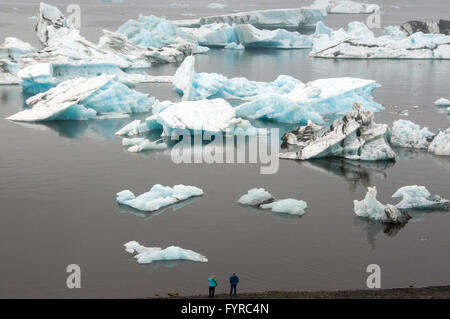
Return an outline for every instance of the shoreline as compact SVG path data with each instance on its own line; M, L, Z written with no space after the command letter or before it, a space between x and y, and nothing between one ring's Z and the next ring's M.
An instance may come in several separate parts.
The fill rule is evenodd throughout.
M230 298L227 293L219 293L214 298L210 298L206 295L183 296L161 297L152 297L155 298L180 299L450 299L450 285L444 286L432 286L420 288L400 288L382 289L360 290L321 291L277 291L277 290L261 292L252 292L240 293L235 297Z

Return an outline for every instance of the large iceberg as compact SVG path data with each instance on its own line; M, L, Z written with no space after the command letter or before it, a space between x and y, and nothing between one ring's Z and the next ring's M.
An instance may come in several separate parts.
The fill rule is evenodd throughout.
M247 121L236 117L233 107L226 101L222 99L213 99L211 100L185 101L177 103L173 103L169 101L165 101L159 104L155 104L153 108L153 114L143 122L137 120L128 124L120 130L116 132L116 135L123 136L130 136L139 134L158 129L162 129L162 137L171 137L173 132L187 130L194 134L201 134L202 132L215 133L225 133L229 135L264 135L268 132L264 129L259 129L254 127Z
M429 131L427 127L422 128L418 125L410 121L406 120L398 120L393 123L391 139L391 143L393 146L417 149L427 149L431 140L434 138L435 134Z
M159 184L156 184L147 192L136 197L130 190L124 190L118 193L116 199L119 204L128 206L141 211L156 211L164 207L190 198L195 196L199 196L203 195L203 190L194 186L176 185L173 188L168 186L163 186Z
M214 47L225 47L232 43L239 44L245 47L262 48L298 49L308 48L312 48L312 37L308 35L304 35L297 32L291 32L284 29L268 30L260 30L250 24L236 24L230 25L226 23L214 23L200 26L199 28L183 28L183 30L196 38L200 45Z
M305 214L308 205L304 201L290 198L287 199L277 200L268 192L262 188L253 188L248 191L247 194L242 195L237 202L243 205L248 205L263 209L271 209L273 212L283 214L298 215L300 216Z
M331 157L341 157L354 160L364 160L368 161L383 160L391 160L395 159L395 154L388 141L389 129L387 125L383 124L376 124L373 119L375 115L369 110L364 110L360 103L354 103L352 111L346 114L343 118L335 120L327 131L323 131L312 128L300 130L298 129L291 132L293 136L286 134L283 136L284 142L296 144L298 150L279 154L279 157L284 159L305 160L316 158Z
M77 78L73 80L68 80L49 90L31 97L26 100L26 104L31 107L6 118L15 121L23 121L27 122L34 121L65 120L81 120L94 119L100 116L105 116L118 113L123 114L142 112L149 112L156 100L155 98L148 98L147 95L134 91L115 79L114 76L104 75L91 78Z
M313 4L309 6L309 8L316 9L324 9L329 14L367 14L372 13L375 11L380 10L379 6L375 4L370 4L347 0L316 0Z
M123 245L128 253L137 254L133 256L139 264L148 264L156 261L179 260L187 260L197 262L206 262L209 260L204 256L191 250L184 249L176 246L171 246L164 249L157 247L146 247L141 245L136 241L131 241Z
M342 28L336 31L327 27L321 21L317 24L313 42L313 48L310 55L314 57L331 58L377 59L450 59L450 36L443 34L425 34L421 32L417 32L410 35L399 26L390 26L385 28L385 35L378 37L362 22L356 21L349 23L347 31Z
M199 100L209 98L239 99L244 100L248 100L264 93L277 93L281 94L290 92L301 82L294 78L286 75L281 75L273 82L263 82L251 81L242 77L230 79L220 74L214 73L195 73L195 60L194 55L186 58L177 70L174 76L173 83L174 89L178 92L183 95L183 100Z
M250 24L260 29L275 29L279 28L299 30L300 29L313 29L318 21L324 20L327 10L311 8L288 8L286 9L276 9L260 10L245 12L231 13L194 19L173 21L176 25L184 27L199 27L203 25L215 23L240 24Z
M251 101L240 105L235 108L237 116L253 119L266 119L286 123L299 123L306 124L309 120L318 124L323 123L322 115L331 114L344 114L351 111L351 105L355 102L361 102L365 109L373 111L379 111L383 109L382 105L374 101L372 94L373 90L380 86L376 81L347 77L345 78L337 78L321 79L309 82L305 84L301 83L295 86L293 90L285 94L279 94L275 93L263 94L263 92Z
M367 218L375 220L383 223L404 224L411 218L408 213L390 204L384 205L377 200L377 190L375 186L373 187L368 187L368 190L364 199L360 201L354 200L354 211L356 215L363 218Z
M438 132L438 133L430 144L427 150L435 155L446 156L450 156L450 127L445 130L442 130Z
M432 196L427 189L423 186L412 185L402 187L395 192L392 196L393 198L400 197L404 198L395 206L400 209L404 209L435 210L450 210L450 202L446 199L441 198L439 195Z

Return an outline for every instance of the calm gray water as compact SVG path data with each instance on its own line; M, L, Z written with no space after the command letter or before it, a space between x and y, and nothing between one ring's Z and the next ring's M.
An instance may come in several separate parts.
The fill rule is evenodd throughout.
M401 230L389 231L354 217L352 200L363 198L367 186L377 186L381 203L397 203L389 197L402 185L425 185L431 192L449 198L450 159L415 151L397 150L398 160L394 163L356 163L340 160L325 160L306 162L280 161L280 171L274 175L259 175L259 164L173 164L168 150L134 154L127 153L113 133L130 120L72 121L25 125L2 120L23 108L23 97L19 86L2 86L0 93L0 297L142 297L176 291L184 295L205 293L206 280L211 273L218 277L220 291L226 291L228 275L235 270L241 278L239 291L346 289L365 288L367 264L375 263L382 267L382 288L450 284L450 214L442 212L419 214ZM433 101L440 97L448 97L450 61L337 61L308 58L308 50L248 50L242 53L213 50L209 54L196 56L197 71L218 72L230 77L243 76L254 80L271 81L281 74L287 74L304 81L327 77L352 76L377 80L383 86L374 92L376 100L384 104L387 109L376 117L377 122L390 124L399 117L398 110L409 109L411 115L404 117L434 130L449 127L449 116L434 106ZM121 3L103 3L99 1L79 1L82 9L82 34L95 42L103 28L115 29L127 19L136 17L140 12L182 19L181 13L212 14L205 7L210 1L189 1L189 8L171 8L168 1L125 1ZM172 185L181 183L200 186L206 194L180 207L171 207L158 214L140 214L117 207L115 193L127 187L139 195L157 183ZM130 254L124 252L123 243L134 239L147 246L177 245L207 255L209 263L174 262L143 266L136 263ZM307 201L309 208L303 217L287 217L238 205L235 201L249 189L256 186L265 188L279 198L298 198ZM37 13L38 1L0 1L0 37L15 36L35 43L32 20L26 18ZM388 1L371 1L383 4L382 25L398 23L415 18L435 20L450 8L447 1L391 1L401 9L391 8ZM82 270L82 289L66 289L66 265L79 264ZM137 88L161 99L179 99L169 85L141 85ZM269 8L272 1L254 1L254 7L237 1L227 1L231 9ZM336 27L363 16L329 16L326 21ZM153 74L172 74L177 66L165 65L154 68ZM301 1L279 1L279 7L296 7ZM50 1L62 8L72 1Z

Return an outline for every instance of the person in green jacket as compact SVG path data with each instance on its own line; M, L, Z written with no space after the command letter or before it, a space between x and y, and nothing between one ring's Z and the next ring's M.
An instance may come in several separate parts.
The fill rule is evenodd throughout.
M214 275L211 275L209 279L208 278L209 286L209 297L214 297L215 288L217 285L217 281Z

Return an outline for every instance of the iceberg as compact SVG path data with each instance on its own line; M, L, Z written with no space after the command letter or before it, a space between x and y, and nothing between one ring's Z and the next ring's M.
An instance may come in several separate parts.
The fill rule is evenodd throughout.
M391 145L398 147L410 148L415 149L427 149L431 140L434 138L435 134L429 131L427 127L422 128L418 125L410 121L406 120L398 120L393 123L391 139Z
M275 213L287 214L300 216L305 214L307 208L307 204L303 201L290 198L287 199L277 200L268 192L263 188L252 188L245 194L239 198L238 203L244 205L255 206L262 209L271 209Z
M0 85L7 85L20 84L22 80L18 77L17 73L19 72L19 65L6 59L0 59Z
M300 123L305 124L309 121L319 124L324 123L322 115L333 114L344 114L351 111L351 105L355 102L360 102L367 109L375 112L383 109L382 105L374 101L372 94L373 90L380 86L376 81L348 77L344 78L337 78L321 79L309 82L305 84L301 83L295 86L295 88L286 94L261 94L249 102L242 104L235 108L237 116L252 119L264 119L287 123Z
M130 190L124 190L118 193L116 199L119 204L128 206L141 211L156 211L164 207L190 198L195 196L199 196L203 195L203 190L194 186L176 185L172 188L168 186L163 186L159 184L156 184L147 192L136 197Z
M193 19L173 21L175 25L182 27L187 27L196 28L203 25L217 23L238 24L249 24L260 29L276 29L278 28L298 30L303 29L313 29L318 21L322 21L326 15L326 11L322 9L306 8L288 8L286 9L273 9L234 13L204 17L197 19Z
M340 119L336 119L332 124L329 129L324 132L316 129L313 127L295 130L289 133L299 137L296 139L289 135L283 136L285 142L294 142L298 150L279 154L279 158L285 159L304 160L327 157L342 157L347 159L356 160L374 161L379 160L391 160L395 159L395 154L388 141L389 129L387 125L383 124L376 124L373 119L375 114L369 110L364 110L360 103L353 103L353 110Z
M437 100L433 103L437 106L450 106L450 100L445 98L441 98Z
M227 4L219 3L211 3L209 4L208 4L207 8L210 9L224 9L228 7L228 5Z
M68 28L67 23L65 17L59 9L55 7L42 2L41 1L40 6L38 21L36 26L36 30L39 40L44 46L47 45L49 39L52 35L52 29Z
M162 142L160 141L162 140L155 141L151 141L147 139L143 138L132 138L130 139L126 138L122 140L122 145L125 146L130 146L128 149L129 152L135 153L148 150L166 149L168 147L166 143Z
M430 144L427 150L435 155L446 156L450 156L450 127L445 130L443 130L439 131Z
M233 78L229 79L221 74L213 73L195 73L195 60L194 55L186 58L177 70L174 76L173 83L174 89L181 94L183 94L183 100L199 100L209 98L238 99L243 100L250 99L262 94L262 92L285 93L292 91L297 85L302 83L295 78L281 74L274 82L261 82L251 81L245 78Z
M178 130L188 130L194 134L201 134L202 132L215 133L225 133L229 135L263 135L267 134L267 130L253 127L248 121L238 118L236 118L234 110L228 102L222 99L215 99L211 100L185 101L174 103L167 101L154 105L153 110L154 114L146 119L143 123L138 120L131 122L115 133L120 136L126 135L131 136L162 128L162 137L168 137Z
M284 29L268 30L260 30L250 24L236 24L230 25L226 23L214 23L200 26L199 28L181 28L186 32L198 39L199 45L211 47L225 47L233 43L241 45L245 47L260 48L300 49L308 48L312 48L312 37L308 35L304 35L297 32L288 31Z
M411 218L407 212L401 210L395 206L387 204L388 205L384 205L377 200L377 190L375 186L373 187L368 187L368 190L364 199L360 201L354 200L354 211L357 216L364 218L372 219L379 222L383 223L402 224L406 223Z
M377 38L370 29L363 23L355 21L348 24L348 30L340 29L335 31L327 27L321 22L317 23L316 30L313 40L313 48L309 56L325 58L381 59L450 59L450 36L443 34L425 34L421 32L417 32L410 35L399 26L390 26L385 28L385 34Z
M396 206L397 208L407 210L415 209L424 210L450 210L450 204L449 200L441 198L438 194L432 197L428 190L423 186L412 185L402 187L395 192L392 196L393 198L402 197L404 198Z
M376 10L380 10L379 6L375 4L370 4L347 0L316 0L313 4L309 6L309 8L316 9L321 9L325 10L329 14L367 14L375 12Z
M36 121L63 120L81 120L94 119L104 115L120 113L123 114L142 112L148 112L156 102L156 98L148 98L147 95L134 91L118 81L114 76L104 75L91 78L77 78L73 80L68 80L61 83L57 86L43 93L38 94L27 99L26 104L31 107L15 114L7 118L8 120L29 122Z
M130 241L124 245L125 249L128 253L137 253L133 256L139 264L148 264L156 261L179 260L187 260L197 262L206 262L209 260L204 256L191 250L184 249L176 246L170 246L164 249L157 247L146 247L141 245L136 241Z
M403 31L407 32L408 35L411 35L417 32L421 32L427 34L435 33L439 33L449 35L450 33L450 21L441 19L437 22L421 21L410 21L405 23L400 26Z
M6 37L4 41L0 46L0 85L19 84L22 82L18 74L20 67L18 63L20 56L29 53L37 51L32 45L17 38L11 37Z

